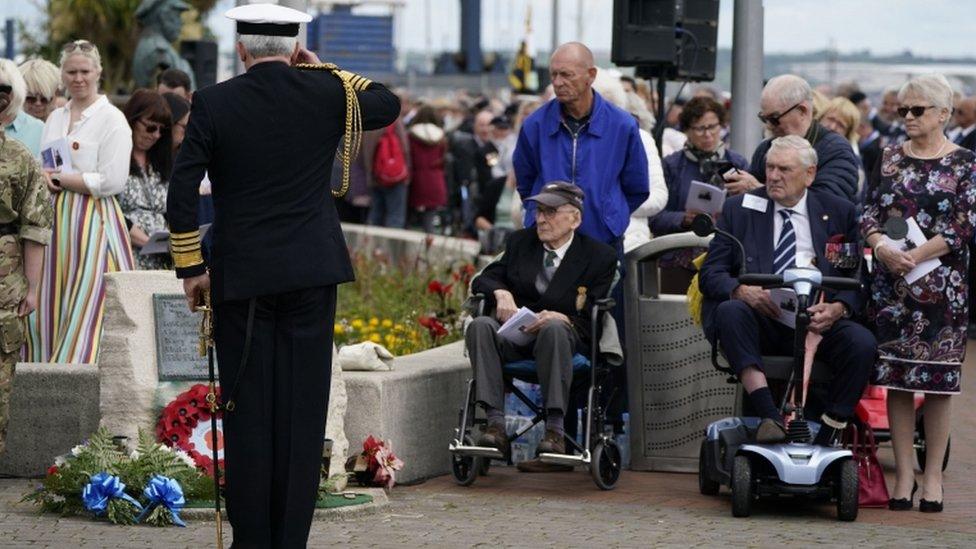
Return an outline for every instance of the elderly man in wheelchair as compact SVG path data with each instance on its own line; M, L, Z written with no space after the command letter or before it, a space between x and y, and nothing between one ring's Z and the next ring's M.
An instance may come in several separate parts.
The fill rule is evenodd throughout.
M766 186L728 200L717 223L721 233L714 238L699 275L699 286L705 298L702 308L703 329L710 343L719 346L746 391L757 416L762 418L756 433L757 443L776 443L787 439L782 412L773 400L764 369L764 355L794 355L794 330L780 321L780 306L774 303L768 290L740 283L737 277L744 273L781 274L793 268L813 265L826 276L841 277L848 275L827 252L829 243L844 242L851 254L860 254L855 208L850 202L810 188L816 176L817 154L806 140L793 136L775 139L766 158ZM859 311L863 300L860 290L824 291L824 299L808 308L810 320L809 330L823 336L815 357L830 368L830 386L824 402L824 413L816 419L823 425L813 443L829 446L846 426L863 391L876 354L876 342L871 332L851 317Z
M488 426L477 442L477 446L496 449L507 458L510 454L510 438L506 431L504 404L505 364L526 359L534 360L536 377L542 389L545 415L545 434L539 445L539 454L566 454L564 423L574 371L574 354L588 354L594 337L592 307L609 293L616 270L616 253L613 248L576 232L582 221L584 192L575 185L557 182L546 185L539 194L525 199L536 202L536 226L513 233L507 242L504 253L472 281L472 293L484 295L487 315L475 318L466 331L465 342L474 372L474 401L484 408ZM499 333L499 328L523 307L533 312L536 318L524 325L519 332L527 336L519 343Z

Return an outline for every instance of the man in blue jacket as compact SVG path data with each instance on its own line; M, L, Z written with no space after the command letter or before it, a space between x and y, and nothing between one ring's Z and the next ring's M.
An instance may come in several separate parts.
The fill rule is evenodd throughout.
M623 235L632 212L647 199L649 192L648 161L639 136L637 122L630 114L610 104L591 88L596 72L592 52L582 43L570 42L557 48L550 60L550 72L556 98L542 106L524 121L513 157L519 195L525 197L538 194L547 181L567 181L582 188L587 197L581 233L621 250ZM535 222L535 204L527 203L525 211L525 227L533 226Z
M773 136L759 144L753 154L749 171L728 175L726 188L734 195L760 188L766 180L766 155L773 139L788 135L804 137L815 149L818 159L812 190L829 193L853 203L856 199L858 188L858 161L849 142L843 137L824 128L814 118L812 89L806 81L798 76L788 74L775 77L769 80L762 92L759 117Z

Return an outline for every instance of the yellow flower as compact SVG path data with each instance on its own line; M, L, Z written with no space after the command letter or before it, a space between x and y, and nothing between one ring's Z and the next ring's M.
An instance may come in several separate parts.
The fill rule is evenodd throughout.
M375 317L371 317L369 321L369 325L374 327L378 325L379 324L379 320Z
M405 326L404 325L400 323L396 323L393 328L397 331L403 331L405 330Z
M342 324L340 323L335 323L334 326L334 333L337 335L342 335L344 332L344 328Z
M361 329L364 325L363 321L360 319L355 319L351 322L351 326L356 329Z
M374 333L369 336L369 340L375 343L380 343L381 341L380 335L376 333Z
M384 343L385 341L386 345L390 346L396 343L397 339L395 335L391 334L387 334L384 338Z
M382 320L381 325L385 328L389 328L393 326L393 322L389 319L386 319Z

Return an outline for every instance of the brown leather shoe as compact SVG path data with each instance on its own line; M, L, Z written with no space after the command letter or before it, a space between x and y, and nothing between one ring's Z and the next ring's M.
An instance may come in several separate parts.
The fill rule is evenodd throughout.
M520 472L535 473L564 472L568 472L573 470L573 466L558 464L544 463L538 458L535 459L519 462L517 468Z
M565 437L553 430L547 429L543 437L538 446L538 453L546 453L565 454Z
M510 448L506 431L503 426L493 425L489 425L485 432L481 435L477 441L477 446L495 448L502 452L503 455L507 456Z
M756 442L763 444L783 442L786 440L786 432L784 427L781 423L769 418L764 418L759 425L756 434Z

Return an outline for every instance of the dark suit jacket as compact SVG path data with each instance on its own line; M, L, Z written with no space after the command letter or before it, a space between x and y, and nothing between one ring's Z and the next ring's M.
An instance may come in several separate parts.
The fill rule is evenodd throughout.
M965 137L963 139L959 144L960 147L976 152L976 130L973 130Z
M771 273L773 264L774 204L768 197L765 187L748 193L768 200L765 213L743 207L743 195L736 196L726 202L717 225L740 240L744 246L747 273ZM857 219L854 204L830 194L808 190L807 207L817 266L825 276L852 276L838 270L824 258L827 240L834 235L844 235L843 242L848 243L859 243ZM727 237L716 234L711 243L699 276L699 286L705 298L702 308L703 325L707 334L711 333L713 322L712 316L718 304L731 298L732 291L740 284L736 277L743 271L738 247ZM826 293L826 301L842 301L855 313L859 311L862 303L862 292L850 291Z
M353 272L329 187L331 168L345 124L345 95L339 79L326 71L301 71L280 62L265 62L252 66L245 74L195 92L188 126L169 185L167 212L172 233L191 233L197 229L198 186L206 170L210 177L215 210L214 239L210 265L214 301L236 300L353 280ZM400 107L398 97L374 82L358 93L364 130L382 128L397 119ZM180 278L202 274L207 265L201 264L176 270Z
M881 150L880 146L881 140L880 136L862 147L860 147L861 160L864 168L865 174L870 175L874 173L876 164L880 161L881 155Z
M536 277L543 268L544 248L534 227L517 231L510 236L503 255L487 267L472 283L472 292L486 294L488 301L487 311L493 311L495 304L493 292L499 288L512 292L517 306L524 306L536 312L544 310L560 312L570 318L576 331L584 345L588 345L590 340L590 309L594 300L607 297L616 271L617 259L616 251L608 245L577 233L555 273L545 293L540 295L535 287ZM579 287L585 287L587 299L585 307L581 310L575 308Z

